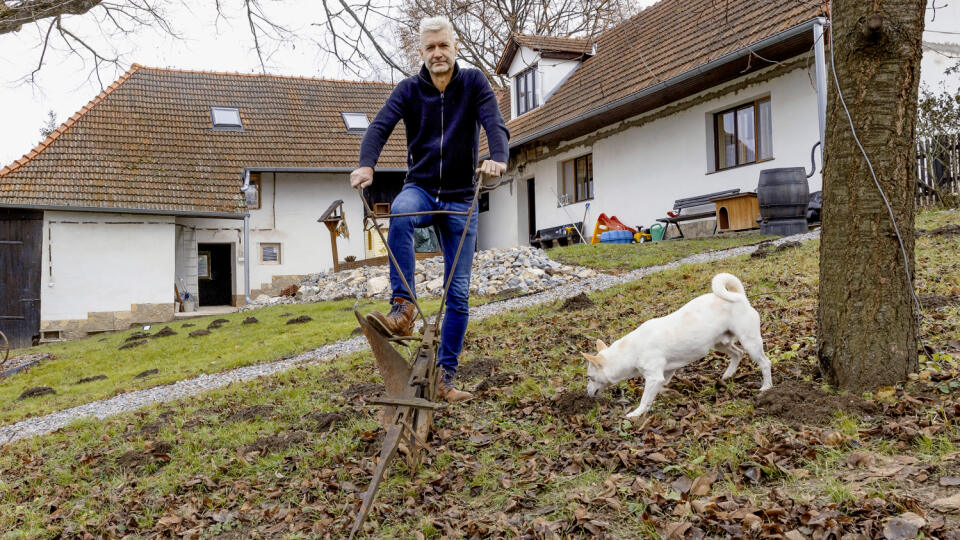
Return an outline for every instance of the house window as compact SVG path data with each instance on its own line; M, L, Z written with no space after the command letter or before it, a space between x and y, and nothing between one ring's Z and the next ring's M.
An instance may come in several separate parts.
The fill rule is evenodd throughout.
M594 185L593 179L592 154L588 154L577 158L562 162L561 166L562 170L560 204L569 204L592 199L594 195L593 189Z
M750 163L772 159L772 130L770 98L765 98L718 113L714 115L716 171Z
M348 132L363 133L369 126L370 122L366 113L346 112L341 113L346 128Z
M242 130L242 121L238 108L218 107L211 107L211 112L212 124L214 129L231 130Z
M260 243L260 262L263 264L281 264L281 247L280 243Z
M518 74L515 78L517 113L518 116L527 112L539 106L536 82L536 64Z
M251 172L250 176L248 189L245 193L245 199L246 205L249 210L261 209L261 195L262 191L261 184L261 173L257 172Z

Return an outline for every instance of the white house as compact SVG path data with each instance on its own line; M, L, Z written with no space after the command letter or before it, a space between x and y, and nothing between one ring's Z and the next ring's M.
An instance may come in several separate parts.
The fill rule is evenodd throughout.
M362 259L369 255L363 228L363 208L358 193L349 187L348 174L355 166L363 130L394 87L390 84L155 69L137 65L67 121L30 153L0 170L0 329L19 347L34 341L76 337L96 332L124 329L139 323L171 320L174 315L174 287L198 300L200 306L242 304L247 296L247 272L252 293L277 290L278 280L333 267L330 233L317 219L333 201L340 199L350 238L337 238L340 259L350 256ZM390 200L390 190L399 190L407 163L402 126L383 151L372 200ZM248 185L249 205L240 189Z
M659 2L599 36L595 42L538 36L513 35L496 69L511 79L510 164L511 185L490 194L490 211L481 214L480 247L527 243L535 231L583 220L588 202L584 233L591 235L599 213L617 216L624 224L648 226L666 215L677 199L737 188L755 192L760 169L803 166L809 169L812 146L821 138L823 106L817 102L825 87L825 74L816 57L822 52L823 4L791 1L755 2L739 0L731 2ZM821 188L819 170L809 181L811 192Z

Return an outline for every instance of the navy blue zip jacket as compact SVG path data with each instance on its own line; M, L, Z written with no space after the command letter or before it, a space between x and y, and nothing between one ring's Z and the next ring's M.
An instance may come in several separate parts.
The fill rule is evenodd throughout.
M491 160L506 163L508 158L508 143L509 132L500 113L495 94L483 74L477 69L462 69L455 63L452 78L442 94L433 84L426 66L422 66L419 74L405 79L399 83L366 131L361 144L359 165L374 167L386 142L399 120L404 120L408 149L406 182L420 186L433 196L445 201L462 201L471 199L478 156L479 129L482 124L487 136Z

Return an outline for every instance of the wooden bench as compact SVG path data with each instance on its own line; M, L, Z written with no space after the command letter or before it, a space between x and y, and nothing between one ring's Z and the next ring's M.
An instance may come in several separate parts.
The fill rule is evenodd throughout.
M737 194L741 191L737 188L686 198L678 199L674 202L673 209L678 215L674 217L659 218L657 221L666 224L667 227L671 224L675 225L681 238L685 238L680 225L681 222L717 216L715 209L708 211L689 214L680 214L681 211L685 209L710 204L713 199ZM713 230L716 232L716 225Z

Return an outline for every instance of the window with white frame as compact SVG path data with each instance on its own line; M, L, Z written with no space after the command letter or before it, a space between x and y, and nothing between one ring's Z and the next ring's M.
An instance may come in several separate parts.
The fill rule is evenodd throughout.
M514 79L516 107L518 117L519 116L539 106L538 100L536 78L536 64L518 74Z
M281 264L281 243L260 243L260 262L263 264Z
M594 195L594 188L592 158L592 153L561 162L560 195L560 204L565 205L592 199Z
M772 159L772 126L770 97L760 99L714 114L714 144L716 171L743 165Z

